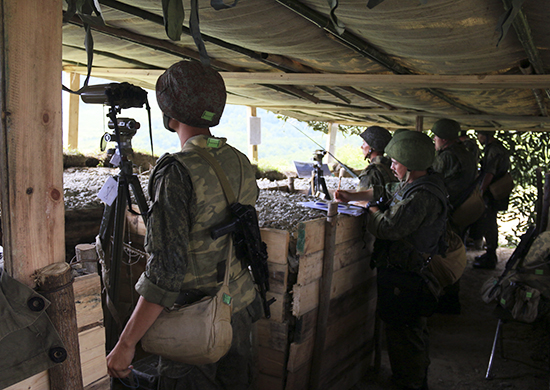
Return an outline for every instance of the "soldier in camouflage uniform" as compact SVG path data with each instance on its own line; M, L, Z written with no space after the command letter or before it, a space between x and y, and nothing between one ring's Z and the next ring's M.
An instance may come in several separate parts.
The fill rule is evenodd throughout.
M504 211L508 209L509 197L500 200L496 200L488 189L490 185L504 176L510 169L510 152L503 146L501 142L494 137L494 133L489 131L480 131L478 134L478 139L481 144L485 146L483 156L481 162L481 173L482 181L480 187L484 199L486 204L486 210L484 214L472 227L470 232L473 239L481 239L484 235L487 245L486 253L476 258L473 264L474 268L494 269L498 261L496 250L498 246L498 228L497 217L498 211Z
M464 202L474 189L477 175L477 163L474 156L459 139L460 124L454 120L448 119L440 119L434 123L431 130L434 134L434 139L436 151L436 155L432 167L434 171L442 174L448 195L451 208L451 212L456 209ZM460 314L461 310L461 306L459 301L460 279L456 283L445 288L445 293L440 299L438 310L439 313ZM450 223L452 227L460 237L464 237L463 229Z
M106 358L110 376L124 378L130 374L130 364L134 356L135 346L163 309L171 307L176 303L185 303L185 297L197 294L214 295L222 284L227 262L227 250L231 234L213 240L210 236L211 229L230 221L230 211L220 183L213 169L194 149L199 148L207 152L220 163L240 204L255 205L258 194L254 171L246 156L227 144L226 139L213 137L208 128L218 124L225 104L226 94L223 78L215 71L196 62L182 61L173 65L158 79L156 87L158 103L164 114L165 128L178 134L182 147L182 152L162 156L151 174L149 192L152 202L149 212L145 247L150 256L145 270L136 285L140 299L116 346ZM261 314L261 305L248 269L237 260L233 251L230 273L230 291L233 298L233 340L230 352L216 363L198 366L188 365L161 358L159 364L160 381L159 388L164 390L191 389L249 389L253 375L253 358L251 340L252 325Z
M443 175L450 202L452 209L458 208L474 188L474 184L477 173L477 164L474 156L459 139L460 126L458 122L448 119L440 119L432 126L432 132L435 134L434 139L436 151L436 156L432 168Z
M436 298L428 291L420 273L425 268L427 256L444 253L444 239L447 209L447 197L441 174L427 172L434 159L435 150L432 140L424 134L416 131L407 131L394 136L385 151L392 160L392 168L400 182L391 182L385 187L391 199L384 212L377 203L371 203L369 209L368 229L376 237L371 264L377 268L378 301L377 311L384 323L389 357L395 383L404 389L427 389L427 372L429 364L427 318L436 308ZM347 194L336 190L335 199L347 201ZM373 201L374 190L364 192L366 200Z
M390 168L391 162L388 158L384 156L384 149L391 139L391 134L384 128L377 126L370 126L360 135L364 141L361 147L365 159L370 159L370 164L360 173L359 178L360 181L357 187L357 191L362 191L367 190L376 185L385 186L385 184L397 180Z

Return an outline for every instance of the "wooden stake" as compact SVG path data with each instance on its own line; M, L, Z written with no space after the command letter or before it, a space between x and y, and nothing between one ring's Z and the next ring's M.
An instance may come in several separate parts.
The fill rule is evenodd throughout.
M327 219L325 223L324 253L323 260L323 274L320 282L319 295L319 302L317 322L312 362L309 381L309 389L314 390L318 389L320 384L322 359L325 346L328 319L330 306L330 302L336 243L336 231L338 223L338 203L334 202L330 202L327 214Z
M49 371L50 390L79 390L83 389L78 333L73 285L73 279L71 267L66 262L57 262L38 270L35 275L35 280L41 294L48 299L51 303L47 313L60 336L65 346L67 357L64 362L53 367Z

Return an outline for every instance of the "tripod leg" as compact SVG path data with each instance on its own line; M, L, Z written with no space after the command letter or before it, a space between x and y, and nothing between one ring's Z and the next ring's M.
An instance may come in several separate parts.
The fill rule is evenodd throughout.
M108 290L109 298L113 304L117 304L119 296L120 274L123 250L123 241L124 227L126 211L128 188L119 177L118 190L115 206L115 215L113 233L113 243L109 268L109 283ZM115 319L111 312L106 323L106 338L107 336L106 345L108 352L115 346L122 329L121 319Z
M331 197L327 187L325 179L321 176L319 179L322 187L323 192L325 195L327 200L331 200Z
M491 371L495 352L496 348L502 329L502 327L503 323L501 319L499 319L496 330L492 348L490 358L488 365L486 374L485 379L489 380L493 379L493 375Z
M146 199L139 181L138 177L134 175L129 178L129 184L136 199L139 210L145 224L147 224L147 220L148 206Z

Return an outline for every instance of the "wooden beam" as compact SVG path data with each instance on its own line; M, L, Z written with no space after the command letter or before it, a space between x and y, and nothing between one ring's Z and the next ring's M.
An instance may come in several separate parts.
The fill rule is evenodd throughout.
M517 89L550 88L550 75L402 75L380 74L334 74L302 73L252 72L221 72L227 86L235 86L255 84L261 84L307 86L346 86L363 87L406 88L414 89L419 88L480 89ZM165 70L147 69L113 68L93 68L92 72L94 76L107 78L124 76L157 79ZM86 73L86 67L66 65L63 70L71 72Z
M544 88L550 87L550 75L398 75L376 74L321 74L258 72L237 73L231 72L221 72L227 86L249 84L263 84L267 83L277 85L305 85L340 86L345 85L357 87L408 88L414 89L419 88L471 89L521 89Z
M70 93L69 96L68 128L68 145L69 149L78 149L78 131L79 115L79 111L80 95ZM69 73L70 81L70 89L77 92L80 88L80 74L76 73Z
M35 285L30 275L36 270L52 263L65 262L63 183L61 94L62 50L62 0L3 0L2 23L3 30L1 64L2 89L0 97L2 108L0 147L0 170L2 217L4 244L5 268L16 279L29 286Z

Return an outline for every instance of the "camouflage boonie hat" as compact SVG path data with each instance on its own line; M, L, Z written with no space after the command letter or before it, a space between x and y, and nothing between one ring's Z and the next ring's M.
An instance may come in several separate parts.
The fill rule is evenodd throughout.
M222 77L217 71L196 61L181 61L169 67L158 79L156 85L156 95L159 106L165 115L187 125L203 128L216 126L219 122L225 106L226 98L226 88Z
M461 129L459 123L453 120L449 119L441 119L436 121L432 127L431 131L437 136L442 139L449 140L453 140L459 138L459 133Z
M386 146L392 138L388 130L382 127L378 126L370 126L362 133L360 135L371 148L377 151L383 152Z
M425 170L432 165L435 155L435 147L433 141L426 134L416 131L406 131L394 136L386 148L386 152L389 157L397 161L405 166L410 170Z

